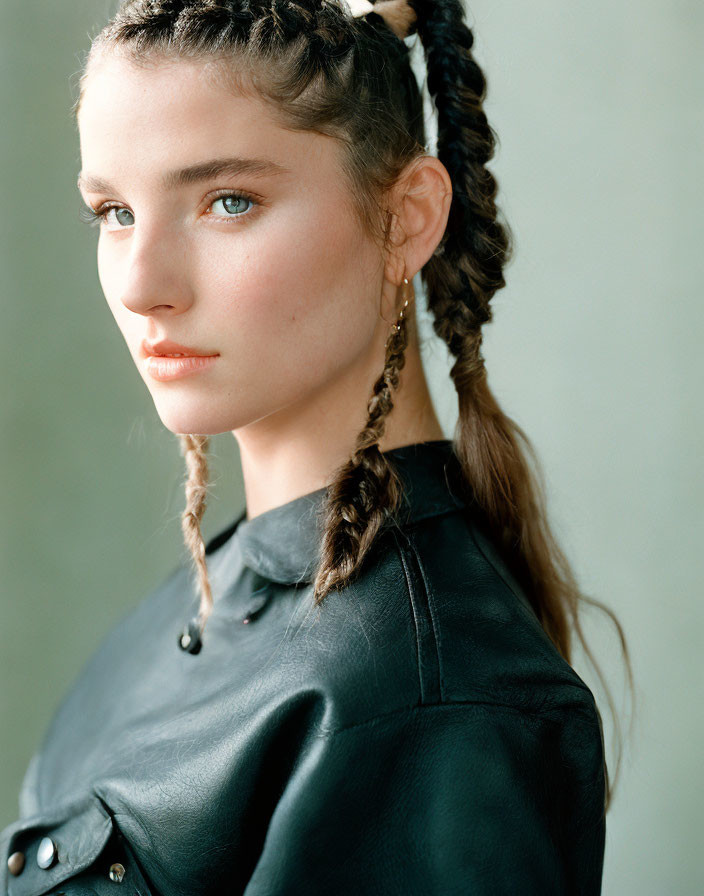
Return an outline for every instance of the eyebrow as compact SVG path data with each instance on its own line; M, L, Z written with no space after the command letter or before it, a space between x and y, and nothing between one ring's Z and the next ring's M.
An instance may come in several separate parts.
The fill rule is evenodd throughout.
M290 174L292 170L269 159L257 159L237 157L210 160L167 172L161 179L161 186L167 190L182 186L190 185L222 175L238 175L247 174L261 177ZM102 178L81 172L78 177L77 186L89 192L116 192L115 188L108 182Z

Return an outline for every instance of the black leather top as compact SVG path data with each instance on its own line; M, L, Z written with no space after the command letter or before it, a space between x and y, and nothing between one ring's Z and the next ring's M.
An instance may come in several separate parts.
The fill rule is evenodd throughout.
M559 655L454 483L457 460L447 439L387 451L405 485L404 509L397 524L385 528L358 581L313 608L311 578L320 544L315 512L324 488L247 520L243 514L207 544L215 601L198 654L179 648L178 635L199 607L192 574L185 562L108 633L64 698L29 765L20 796L20 818L0 835L0 893L21 896L49 893L238 894L257 896L396 894L400 896L600 894L605 839L603 734L590 689ZM44 836L55 841L57 858L48 869L37 865L37 851ZM10 874L6 858L21 851L26 861L20 874ZM110 879L122 866L121 884Z

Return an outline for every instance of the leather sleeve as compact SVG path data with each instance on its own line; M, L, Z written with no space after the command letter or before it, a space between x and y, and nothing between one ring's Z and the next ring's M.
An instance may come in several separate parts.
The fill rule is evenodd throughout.
M411 707L312 740L297 765L272 816L260 858L244 896L314 896L376 894L412 896L550 896L554 894L600 894L605 831L602 721L581 702L548 716L488 703L459 703Z

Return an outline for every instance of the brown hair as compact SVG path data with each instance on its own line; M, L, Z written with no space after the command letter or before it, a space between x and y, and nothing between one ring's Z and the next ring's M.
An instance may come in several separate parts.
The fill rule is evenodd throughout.
M139 66L175 56L221 62L233 88L263 98L286 127L317 132L339 140L344 149L342 167L359 221L387 247L390 215L382 200L408 164L426 152L422 97L410 64L405 36L417 33L425 53L428 89L436 107L438 123L437 154L451 176L453 191L447 226L440 245L421 271L435 331L456 358L450 372L459 399L459 417L453 442L468 493L482 510L496 545L530 600L540 622L562 656L570 663L574 627L604 684L604 679L585 640L578 617L580 600L599 606L616 624L632 689L633 675L623 630L614 613L604 604L580 592L576 579L548 524L539 462L524 431L503 412L489 387L481 351L482 325L491 319L490 299L505 284L503 269L512 252L512 238L508 226L500 221L495 199L498 184L486 164L494 155L495 135L484 114L485 78L472 53L474 35L464 20L462 0L380 0L366 17L352 17L339 0L127 0L92 42L81 80L81 92L92 59L104 49L118 50ZM341 588L357 574L383 522L399 507L401 482L378 445L404 360L408 324L402 316L387 343L386 362L367 405L367 419L348 461L335 471L324 502L321 560L313 585L314 602L319 605L331 590ZM188 470L182 530L199 578L201 625L213 606L200 523L206 505L208 436L179 435ZM606 767L605 811L609 808L613 790ZM618 715L606 687L611 710L618 728Z

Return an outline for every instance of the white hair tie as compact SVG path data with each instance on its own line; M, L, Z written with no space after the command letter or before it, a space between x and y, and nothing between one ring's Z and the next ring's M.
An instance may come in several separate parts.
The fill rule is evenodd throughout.
M366 15L374 10L374 5L368 0L345 0L345 1L350 9L353 17L358 17Z
M395 34L402 40L415 31L417 26L417 17L414 8L405 0L380 0L375 4L365 0L344 0L351 11L352 17L361 17L373 12L381 17Z

